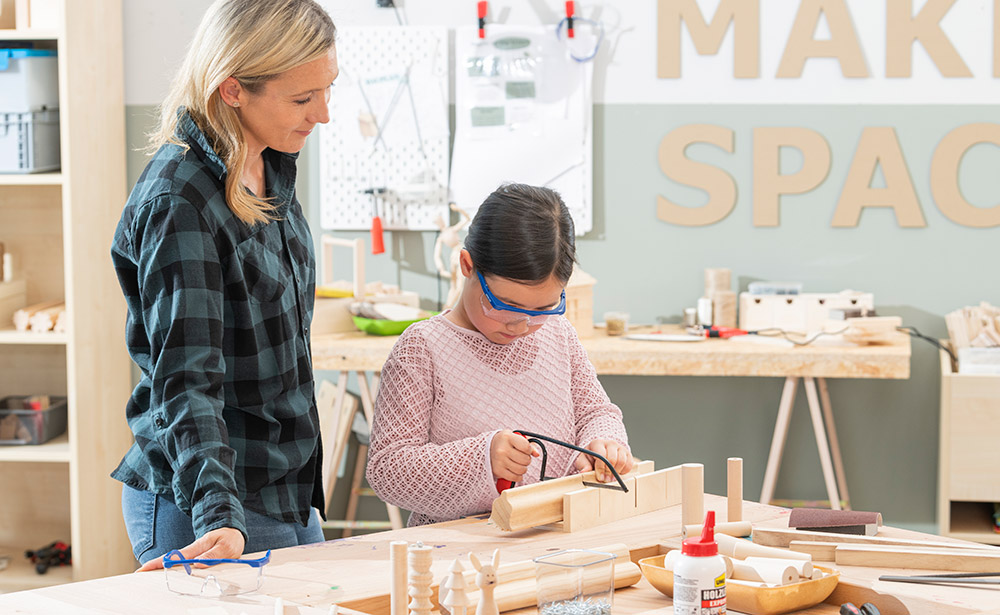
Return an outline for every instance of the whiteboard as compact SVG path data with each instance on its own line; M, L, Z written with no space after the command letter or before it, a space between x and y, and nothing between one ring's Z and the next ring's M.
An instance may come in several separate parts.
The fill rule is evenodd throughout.
M471 26L456 28L455 55L455 80L456 96L455 141L451 172L452 195L458 206L473 215L485 198L503 182L515 182L549 187L559 192L571 213L577 235L592 231L592 169L593 165L592 94L593 62L576 62L571 56L567 42L556 37L556 26L512 26L491 24L484 39L479 39L477 29ZM573 48L597 44L594 36L578 30Z
M340 74L335 83L330 102L330 122L320 128L320 152L321 228L329 230L369 230L376 206L385 230L436 230L435 218L448 219L449 100L448 89L448 30L444 27L339 27L337 45Z

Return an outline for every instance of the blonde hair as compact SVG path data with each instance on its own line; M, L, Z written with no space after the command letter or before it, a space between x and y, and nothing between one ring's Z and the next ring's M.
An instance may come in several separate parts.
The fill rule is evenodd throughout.
M184 107L192 119L205 134L227 169L225 190L226 202L235 216L247 224L265 223L273 219L274 204L243 189L241 181L247 154L246 140L236 111L224 102L219 93L219 87L226 78L233 77L248 91L255 94L269 80L288 70L325 56L334 45L336 29L329 15L313 0L217 0L209 8L201 23L160 109L160 126L149 135L149 149L154 151L164 144L171 143L188 147L176 134L180 108Z

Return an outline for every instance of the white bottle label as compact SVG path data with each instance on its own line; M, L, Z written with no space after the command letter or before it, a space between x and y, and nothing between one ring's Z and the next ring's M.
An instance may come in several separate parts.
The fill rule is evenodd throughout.
M713 587L699 586L698 580L677 575L675 571L673 589L674 615L726 615L726 591L724 574L712 581Z

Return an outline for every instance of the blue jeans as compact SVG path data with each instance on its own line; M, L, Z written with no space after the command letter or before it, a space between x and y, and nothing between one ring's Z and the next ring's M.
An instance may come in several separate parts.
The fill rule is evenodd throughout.
M192 518L185 514L169 499L148 491L139 490L123 484L122 509L128 535L133 547L133 554L142 565L175 549L180 549L195 541ZM318 510L313 509L307 526L280 521L248 510L244 510L248 536L244 552L251 553L324 541Z

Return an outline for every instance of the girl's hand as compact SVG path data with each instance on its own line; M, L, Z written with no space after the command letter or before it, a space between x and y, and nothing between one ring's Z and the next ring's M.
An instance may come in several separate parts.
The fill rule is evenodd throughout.
M234 528L220 528L208 532L200 538L180 550L184 559L232 559L239 558L243 553L245 541L241 532ZM138 569L137 572L141 572L163 568L163 562L162 557L151 560Z
M537 457L541 454L534 449L525 437L510 430L502 430L493 437L490 447L490 459L494 480L503 479L518 483L525 473L533 457Z
M596 439L587 444L586 448L605 457L620 475L630 472L633 466L633 458L628 448L612 440L602 439ZM601 482L609 482L615 479L604 463L597 460L588 455L580 454L573 463L579 473L596 469L596 479ZM595 469L595 462L598 464Z

